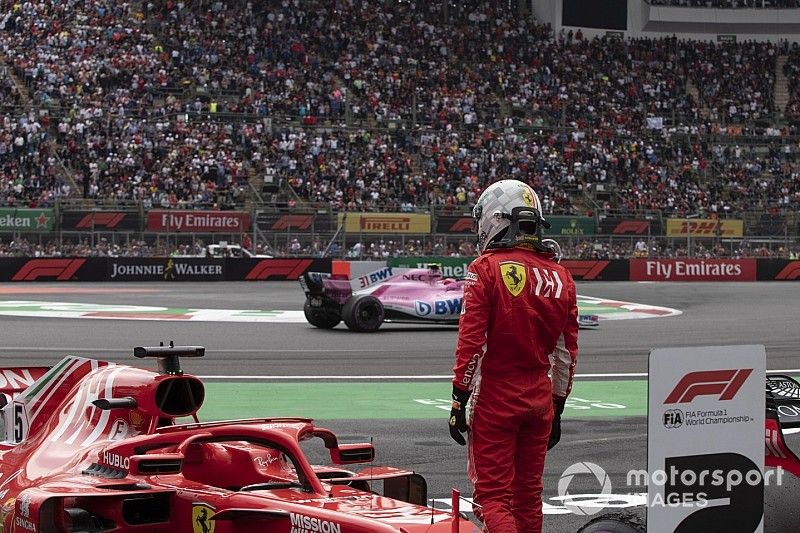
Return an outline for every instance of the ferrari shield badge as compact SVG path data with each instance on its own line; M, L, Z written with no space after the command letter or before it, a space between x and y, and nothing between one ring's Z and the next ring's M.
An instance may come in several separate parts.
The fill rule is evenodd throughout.
M512 296L518 296L524 288L526 283L526 273L524 265L514 262L505 262L500 264L501 276L506 287Z
M201 503L194 503L192 506L192 521L193 533L213 533L215 530L215 521L211 520L211 517L214 513L215 509L207 504Z
M525 205L529 207L533 207L533 198L529 190L525 189L524 189L522 194L522 198Z

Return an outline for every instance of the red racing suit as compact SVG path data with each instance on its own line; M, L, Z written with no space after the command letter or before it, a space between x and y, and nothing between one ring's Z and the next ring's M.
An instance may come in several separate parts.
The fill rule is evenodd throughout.
M474 486L474 499L480 506L476 512L489 533L534 533L542 530L541 496L544 462L553 416L553 397L566 398L570 391L577 357L578 316L575 285L570 273L549 255L518 247L489 250L472 262L467 272L455 360L453 385L459 389L472 391L468 408L468 475Z

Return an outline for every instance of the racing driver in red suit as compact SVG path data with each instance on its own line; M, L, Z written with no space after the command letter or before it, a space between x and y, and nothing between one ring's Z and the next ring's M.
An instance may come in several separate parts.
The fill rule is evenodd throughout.
M463 433L468 432L468 476L473 484L476 513L488 533L536 533L542 530L542 477L546 452L560 439L560 417L570 390L577 357L578 316L575 285L570 273L553 259L554 253L541 239L541 228L549 226L542 216L539 199L531 187L517 180L501 180L487 188L476 203L473 216L477 223L479 257L468 268L455 358L452 408L449 423L451 436L460 444L465 444Z

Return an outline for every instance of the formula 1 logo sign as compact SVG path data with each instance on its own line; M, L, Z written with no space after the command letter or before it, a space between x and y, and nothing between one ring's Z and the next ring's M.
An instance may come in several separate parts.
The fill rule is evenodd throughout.
M612 232L615 234L644 234L648 233L649 227L650 225L648 221L634 220L625 220L618 223L614 228Z
M73 279L76 273L86 261L85 259L34 259L26 262L17 272L12 278L12 281L34 281L43 278L54 279L58 281L67 281Z
M84 216L75 226L78 229L105 228L109 229L117 227L121 221L125 218L126 213L114 212L101 212L97 213L91 213Z
M763 345L735 346L734 345L654 349L650 354L648 368L648 444L646 477L648 488L647 533L692 533L700 531L734 531L763 532L762 513L765 478L765 427L764 378L766 371L766 352Z
M690 403L695 397L705 395L715 395L720 401L732 400L754 369L731 369L729 370L715 370L691 372L682 377L664 402L665 404Z
M776 280L793 280L800 279L800 261L792 261L785 266L775 277Z
M563 260L561 263L570 273L574 278L585 280L593 280L598 278L598 277L610 263L609 261L595 260Z
M315 219L314 215L283 215L275 221L271 227L272 230L285 230L294 229L305 230L311 227Z
M473 219L470 217L462 217L457 220L449 227L448 232L453 233L472 233Z
M312 259L265 259L258 262L249 272L245 277L246 280L266 280L274 277L287 280L295 280L308 270L312 263Z

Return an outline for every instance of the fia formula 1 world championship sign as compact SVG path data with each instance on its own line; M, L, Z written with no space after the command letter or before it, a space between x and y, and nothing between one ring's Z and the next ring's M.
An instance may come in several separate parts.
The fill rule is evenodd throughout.
M718 531L763 532L764 484L777 482L764 473L764 449L765 411L764 407L765 349L763 345L657 349L650 352L648 391L648 469L645 475L648 483L648 533L694 533L702 531Z

